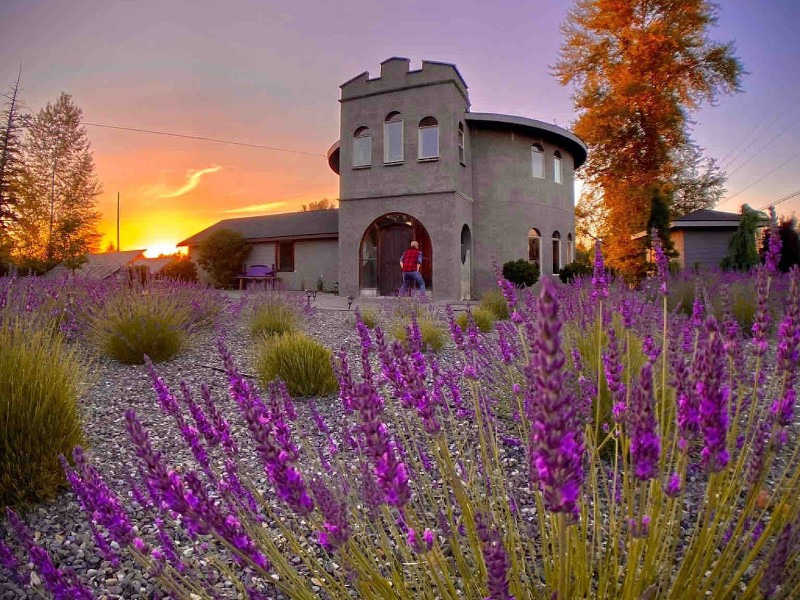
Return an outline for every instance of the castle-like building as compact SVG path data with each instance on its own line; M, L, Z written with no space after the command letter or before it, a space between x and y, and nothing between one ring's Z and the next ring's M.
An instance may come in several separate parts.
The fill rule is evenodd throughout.
M564 128L525 117L471 112L467 85L455 65L423 60L421 69L411 70L409 59L395 57L382 62L380 76L371 79L366 71L341 85L340 139L327 152L329 167L340 176L340 209L323 216L306 213L225 220L183 242L191 248L214 229L244 227L255 248L247 262L274 263L285 286L292 289L322 276L327 282L337 281L342 295L394 295L402 282L398 261L412 239L417 239L424 257L421 274L436 299L467 299L495 285L495 265L521 257L537 264L543 275L555 273L574 258L574 172L586 160L586 145ZM266 237L253 230L258 222L272 232ZM310 231L308 225L313 221L326 231Z

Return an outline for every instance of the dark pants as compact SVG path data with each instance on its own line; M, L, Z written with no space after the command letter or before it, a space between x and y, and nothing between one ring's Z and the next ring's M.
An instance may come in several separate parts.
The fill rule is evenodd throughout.
M414 271L410 272L403 272L403 282L399 293L404 294L413 286L413 282L416 282L419 286L420 292L423 293L425 292L425 284L423 279L421 275L418 271Z

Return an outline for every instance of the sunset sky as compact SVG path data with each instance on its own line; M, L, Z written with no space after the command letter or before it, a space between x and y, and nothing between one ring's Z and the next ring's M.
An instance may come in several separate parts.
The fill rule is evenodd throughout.
M473 111L517 114L567 126L574 120L569 89L561 88L549 74L561 42L559 26L573 2L565 0L490 1L458 0L383 2L376 0L315 1L99 0L0 0L0 84L11 84L22 64L22 101L33 112L64 91L72 94L86 122L222 139L299 151L289 153L87 126L103 191L99 201L105 243L115 239L116 197L121 192L121 249L147 248L150 255L173 251L176 242L223 218L299 210L301 203L338 196L338 177L328 169L323 153L338 138L338 85L366 69L377 76L380 61L394 55L411 57L413 68L423 59L456 63L469 86ZM717 208L736 211L743 201L758 209L800 189L800 48L794 39L800 20L800 3L793 0L723 0L714 39L735 41L746 70L742 92L696 114L695 140L729 172L727 199ZM800 213L800 196L778 205L779 214Z

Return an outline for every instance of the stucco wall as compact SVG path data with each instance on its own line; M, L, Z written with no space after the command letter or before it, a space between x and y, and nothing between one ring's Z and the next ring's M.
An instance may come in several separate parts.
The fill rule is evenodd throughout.
M471 196L471 180L469 168L459 165L457 147L459 121L463 123L468 139L467 124L463 122L463 116L469 105L455 71L450 67L436 66L434 74L421 86L414 83L423 71L408 73L393 71L383 77L378 87L378 80L370 82L366 89L374 90L369 95L353 97L348 91L354 84L342 85L342 95L340 135L340 199L389 196L396 196L460 190ZM393 111L399 112L403 120L404 161L399 164L385 165L383 128L386 116ZM428 116L436 117L439 128L439 159L419 161L418 126L420 120ZM353 134L362 125L370 128L372 135L371 166L353 168ZM406 84L415 87L400 88Z
M474 196L475 200L473 211L474 229L473 280L476 290L481 291L497 285L492 265L493 259L500 265L507 261L528 257L528 231L535 227L542 236L541 261L543 274L552 274L552 233L557 230L561 236L561 267L567 263L567 235L572 234L574 249L574 205L573 158L566 150L518 132L475 129L471 132ZM545 179L532 178L531 147L534 143L542 144L545 155ZM553 181L553 152L561 150L563 183L558 184Z
M334 282L338 280L338 241L334 238L324 240L303 240L295 241L294 248L294 272L279 272L278 275L284 288L289 290L316 289L318 278L322 276L325 291L332 291Z
M344 295L359 295L359 254L361 241L366 230L373 221L389 212L399 212L407 214L419 220L427 231L431 240L433 260L432 291L434 298L458 298L460 293L460 237L462 226L467 223L472 230L471 203L462 196L452 193L409 196L340 201L339 270L340 291Z
M735 232L735 228L717 229L684 229L684 243L683 268L692 268L696 265L703 267L717 267L727 253L730 239Z

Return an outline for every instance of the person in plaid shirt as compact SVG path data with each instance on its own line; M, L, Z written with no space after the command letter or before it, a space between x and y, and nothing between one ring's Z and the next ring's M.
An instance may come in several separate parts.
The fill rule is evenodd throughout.
M419 249L419 245L417 241L412 241L408 250L404 252L400 261L403 277L403 282L400 290L400 294L404 294L411 289L414 281L418 284L421 293L425 293L425 284L420 272L423 257Z

